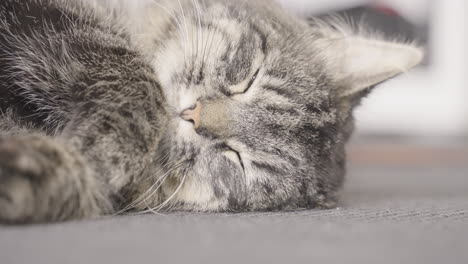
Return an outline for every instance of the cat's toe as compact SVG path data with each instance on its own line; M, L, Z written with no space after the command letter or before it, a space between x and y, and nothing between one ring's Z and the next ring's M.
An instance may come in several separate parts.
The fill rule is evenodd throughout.
M4 178L7 177L17 176L31 178L31 180L39 180L39 178L44 173L41 165L42 155L33 147L31 142L14 138L8 139L0 139L0 168L3 170L0 176Z
M40 195L41 187L46 179L44 175L44 170L41 165L41 160L44 158L36 152L25 142L13 138L0 140L0 222L9 222L16 223L25 222L33 218L38 205L37 195Z
M8 168L2 167L0 170L0 222L13 223L25 222L29 218L33 216L35 204L34 193L34 185L28 177L24 177L22 173Z

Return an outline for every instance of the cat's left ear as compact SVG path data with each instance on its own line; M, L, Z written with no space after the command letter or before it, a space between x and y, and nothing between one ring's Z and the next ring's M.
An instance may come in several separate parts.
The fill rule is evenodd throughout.
M383 82L407 71L420 64L424 57L424 53L422 49L412 45L394 42L390 42L358 36L342 36L330 41L331 45L327 45L327 57L331 59L333 70L336 74L334 77L339 90L338 91L340 97L351 97L367 89Z

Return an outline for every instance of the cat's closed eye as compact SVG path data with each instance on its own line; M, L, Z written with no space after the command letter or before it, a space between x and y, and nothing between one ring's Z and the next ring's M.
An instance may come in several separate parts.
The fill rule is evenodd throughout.
M257 79L258 75L260 71L260 67L255 73L249 82L249 85L248 83L247 88L244 92L244 93L248 92Z
M242 87L239 87L239 89L234 89L234 91L233 90L232 95L238 95L247 93L251 88L256 81L260 72L260 69L262 68L258 68L256 72L253 75L246 86ZM235 91L235 90L239 90L242 89L241 91Z
M245 171L245 168L243 160L239 152L228 146L226 146L226 148L224 152L223 153L226 157L237 164L239 164L242 168L243 171Z

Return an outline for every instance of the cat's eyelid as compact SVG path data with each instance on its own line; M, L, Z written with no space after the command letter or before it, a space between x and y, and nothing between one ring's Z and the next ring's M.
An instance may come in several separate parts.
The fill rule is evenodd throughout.
M245 91L244 92L244 93L248 92L255 82L257 81L259 73L261 68L259 67L257 71L254 74L250 80Z
M232 90L231 95L234 96L241 95L247 93L254 85L259 79L259 76L262 70L264 61L265 63L265 56L260 56L259 58L258 56L252 64L258 66L253 74L249 74L250 79L245 79L242 83L232 87L231 92ZM252 69L254 69L253 66Z
M249 91L251 87L255 84L256 81L258 81L260 72L262 69L262 65L265 61L266 60L265 55L264 53L263 56L259 59L257 59L258 66L257 69L250 79L248 84L246 88L243 93L245 93Z
M226 146L226 152L230 152L234 154L235 155L243 170L245 173L245 167L241 154L237 151L231 147L227 145Z
M249 80L249 82L247 83L244 82L243 90L238 92L232 93L233 96L237 95L241 95L247 93L253 86L258 79L259 79L258 76L261 70L261 67L259 67Z

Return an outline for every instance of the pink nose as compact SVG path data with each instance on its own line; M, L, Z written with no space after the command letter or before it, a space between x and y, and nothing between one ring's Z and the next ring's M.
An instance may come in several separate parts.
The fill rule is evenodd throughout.
M201 109L201 105L198 101L194 107L183 111L180 116L183 120L191 122L194 124L194 129L196 129L200 127L200 119Z

